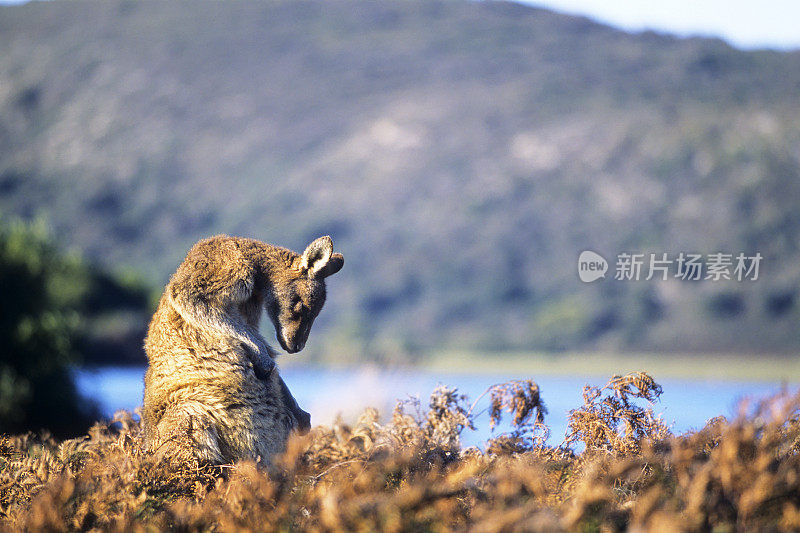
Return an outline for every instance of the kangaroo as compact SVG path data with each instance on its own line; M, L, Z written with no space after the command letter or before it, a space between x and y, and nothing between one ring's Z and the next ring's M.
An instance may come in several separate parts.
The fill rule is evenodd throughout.
M251 239L220 235L196 242L168 283L149 326L144 346L150 364L146 373L142 416L146 449L184 461L194 459L206 463L221 464L249 458L266 465L273 455L282 451L292 429L304 432L310 428L310 415L300 408L280 376L274 360L277 353L259 333L258 326L263 308L274 326L278 343L287 352L296 353L304 347L314 320L322 309L326 295L325 278L339 271L345 263L342 254L334 253L331 239L327 236L314 240L302 254Z

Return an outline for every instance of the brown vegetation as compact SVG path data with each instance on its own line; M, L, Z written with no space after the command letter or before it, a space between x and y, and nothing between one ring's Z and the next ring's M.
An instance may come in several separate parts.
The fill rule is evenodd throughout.
M485 450L460 447L459 434L473 423L473 414L464 397L444 387L433 392L427 412L412 403L399 403L388 423L380 424L377 411L369 408L353 426L339 422L290 441L289 450L266 472L247 462L221 467L160 462L141 451L141 428L129 413L119 413L112 423L95 425L87 437L58 443L49 437L7 436L0 441L0 525L3 529L52 530L300 530L395 531L444 530L504 531L601 530L796 530L800 525L800 397L779 396L744 408L735 420L713 419L699 432L673 436L648 407L636 404L657 399L661 388L645 373L614 377L604 388L586 387L583 405L570 413L568 435L556 448L543 443L545 410L534 382L511 382L489 390L492 420L511 414L513 431L490 440Z

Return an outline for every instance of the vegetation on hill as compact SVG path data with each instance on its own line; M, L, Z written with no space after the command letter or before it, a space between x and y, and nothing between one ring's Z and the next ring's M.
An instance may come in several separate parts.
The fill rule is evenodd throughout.
M307 349L363 356L426 353L426 348L793 351L800 347L798 316L800 201L800 52L739 51L716 39L679 39L653 33L627 34L589 21L507 2L414 1L188 1L75 0L0 6L0 208L23 217L47 216L62 246L79 249L105 267L139 269L154 289L162 286L195 239L221 232L250 236L299 250L318 235L330 234L348 264L331 284L329 302ZM587 286L576 275L578 253L589 248L612 262L619 252L763 254L759 281L614 281L611 276Z
M546 446L539 437L546 431L544 404L533 381L497 385L488 392L493 417L512 417L516 430L488 441L486 450L459 447L459 435L472 424L474 408L457 391L441 388L433 393L427 411L400 403L389 422L382 425L375 410L367 410L356 424L314 428L309 436L291 441L288 451L266 472L248 463L218 466L162 463L141 451L141 427L128 413L120 412L112 424L96 424L85 438L60 442L30 435L0 438L0 527L11 530L190 531L632 531L796 531L800 526L799 427L800 397L777 397L746 410L736 420L714 419L698 432L672 436L644 402L656 400L662 390L649 375L641 373L615 377L603 388L586 386L583 405L571 412L568 438L558 447Z

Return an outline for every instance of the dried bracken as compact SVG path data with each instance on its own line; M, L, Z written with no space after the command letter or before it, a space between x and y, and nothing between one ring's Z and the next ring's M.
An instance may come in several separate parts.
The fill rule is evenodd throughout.
M267 531L416 531L420 530L493 531L751 530L796 531L800 526L800 422L800 396L781 396L744 408L735 420L714 419L702 430L680 436L670 435L648 408L636 405L635 401L655 402L661 389L648 375L640 373L612 379L604 388L586 388L584 405L572 412L569 437L558 448L545 443L544 407L535 383L526 381L497 385L487 391L493 421L498 422L504 413L512 415L512 432L493 438L485 448L460 449L461 433L472 427L474 416L462 394L443 387L434 391L426 411L415 401L400 403L387 424L370 408L352 426L339 420L331 427L318 426L308 435L291 439L287 452L265 471L251 462L215 467L198 464L164 462L143 451L140 424L128 413L119 413L113 422L95 426L85 438L58 442L46 436L3 436L0 440L0 530Z
M502 419L504 411L514 416L511 421L513 429L510 433L504 433L487 442L487 452L496 454L517 453L533 448L542 449L549 435L549 430L544 422L544 417L547 413L546 406L541 398L538 385L532 379L522 381L510 381L505 383L494 385L487 390L490 395L490 427L492 431Z
M568 418L568 432L564 445L570 447L578 441L582 441L588 451L604 451L623 455L638 453L640 444L645 438L665 439L670 433L665 424L654 416L651 404L658 399L662 392L661 387L647 374L641 371L624 376L614 376L602 389L586 385L583 391L584 405L580 408L571 411ZM649 402L650 406L646 408L634 403L637 398Z

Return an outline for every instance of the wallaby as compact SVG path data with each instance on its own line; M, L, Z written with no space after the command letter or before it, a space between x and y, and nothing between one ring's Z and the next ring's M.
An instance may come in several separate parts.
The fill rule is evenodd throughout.
M184 460L193 458L203 462L219 464L245 459L268 463L273 455L282 451L291 430L308 431L311 416L300 408L280 376L274 361L276 353L259 333L258 326L264 307L275 329L277 340L284 350L292 354L304 348L313 322L323 307L326 295L325 278L339 271L345 263L342 254L334 253L330 237L321 237L310 243L302 254L251 239L221 235L200 241L194 245L167 285L149 327L145 342L149 365L145 378L143 421L146 445L150 451Z

